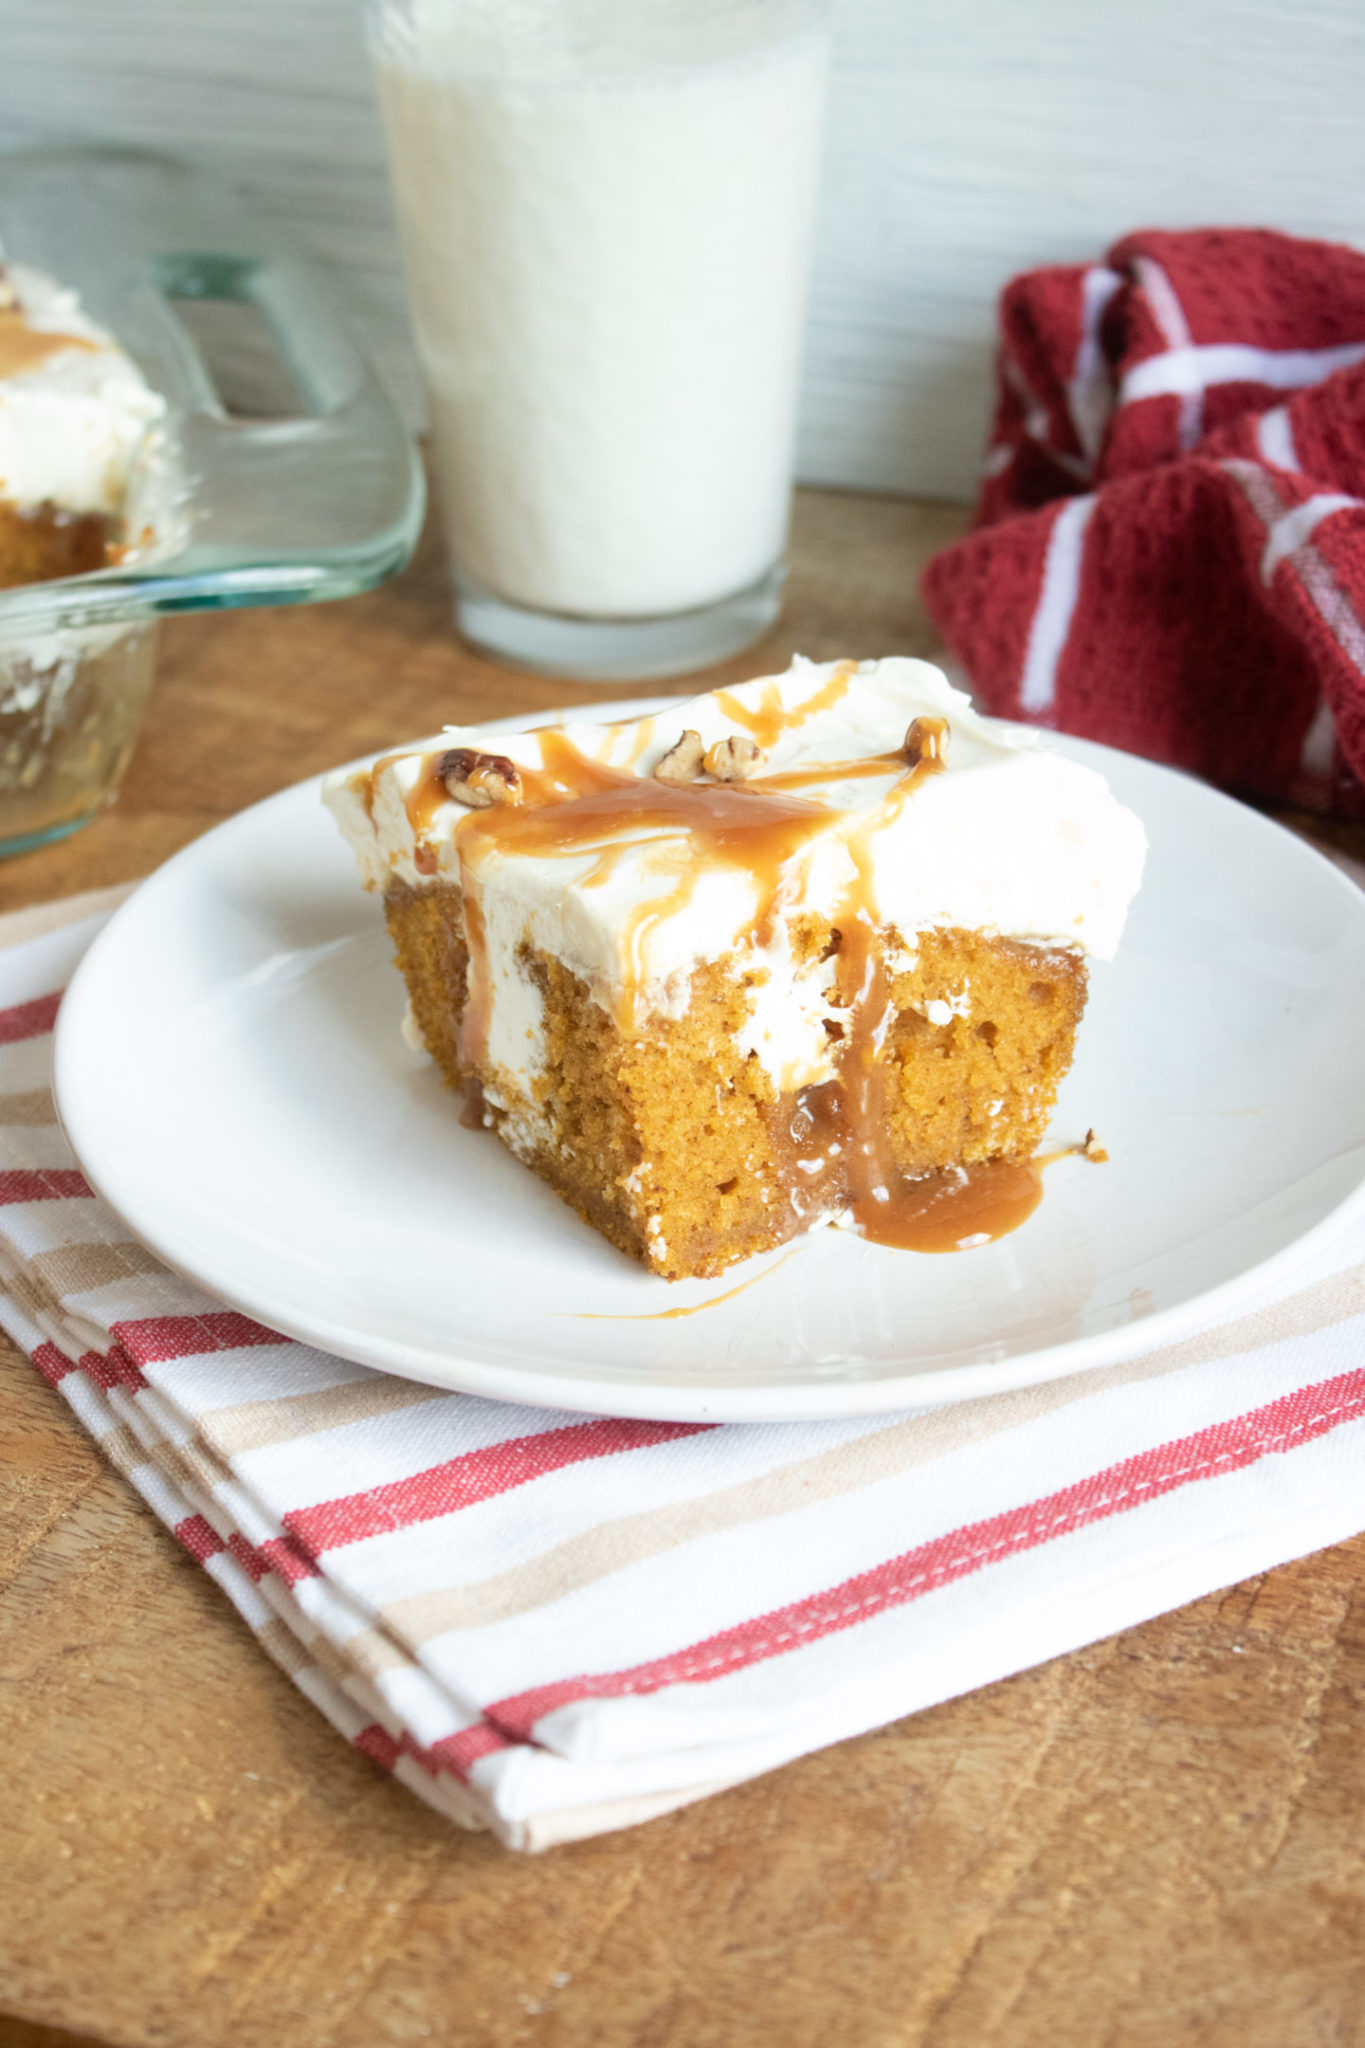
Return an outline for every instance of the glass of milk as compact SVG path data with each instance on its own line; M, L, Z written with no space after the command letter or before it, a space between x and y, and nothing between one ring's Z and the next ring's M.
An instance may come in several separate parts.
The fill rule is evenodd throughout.
M715 662L757 638L778 614L791 489L799 366L829 47L822 0L374 0L368 18L416 339L423 370L462 633L499 657L548 673L604 678L663 676Z

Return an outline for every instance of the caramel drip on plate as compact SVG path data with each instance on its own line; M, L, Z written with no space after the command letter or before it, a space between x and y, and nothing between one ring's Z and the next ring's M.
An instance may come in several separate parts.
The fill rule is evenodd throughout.
M10 377L24 374L35 369L53 356L72 348L93 352L98 345L85 337L59 332L40 331L29 326L21 309L14 307L0 308L0 377Z
M626 1034L636 1029L644 937L655 924L686 905L702 873L724 865L752 882L755 908L746 937L762 946L773 926L784 876L793 857L832 821L832 808L799 792L841 778L896 776L885 798L843 836L855 872L833 916L832 1004L841 1014L836 1075L798 1094L781 1137L794 1232L834 1208L848 1208L861 1233L876 1243L928 1252L956 1250L991 1241L1025 1222L1042 1196L1039 1166L998 1160L907 1180L896 1168L888 1140L886 1042L895 1018L874 887L873 843L928 779L946 768L948 730L945 721L925 718L912 726L910 751L734 783L665 783L584 755L560 730L541 733L541 767L520 769L521 801L468 812L455 826L469 955L468 989L460 1036L461 1065L477 1070L488 1049L489 968L478 872L489 856L597 856L579 887L600 886L625 851L657 841L658 873L675 884L636 910L621 937L627 972L616 1021ZM763 745L840 699L854 670L846 663L804 704L784 713L776 685L753 712L721 691L717 703ZM423 839L449 795L429 754L406 801L422 874L435 872L435 856Z
M767 1278L785 1265L793 1254L788 1252L782 1259L734 1287L704 1301L659 1312L641 1315L618 1315L578 1312L573 1319L586 1320L615 1320L638 1321L674 1320L692 1316L730 1301Z

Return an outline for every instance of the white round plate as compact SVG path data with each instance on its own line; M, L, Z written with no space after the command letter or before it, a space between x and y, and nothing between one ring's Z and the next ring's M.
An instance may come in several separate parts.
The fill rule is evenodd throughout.
M1096 1130L1110 1163L1068 1158L1048 1168L1043 1205L1017 1233L966 1254L920 1257L827 1228L711 1282L666 1283L631 1263L582 1222L488 1134L461 1128L459 1099L399 1036L405 998L377 902L359 890L350 855L310 781L252 808L187 848L141 886L91 947L61 1007L54 1062L58 1111L85 1174L140 1239L202 1288L282 1332L374 1367L512 1402L650 1418L717 1421L845 1416L973 1397L1113 1361L1238 1309L1292 1269L1316 1238L1365 1206L1365 893L1286 831L1190 779L1107 749L1059 737L1061 751L1099 767L1148 827L1151 861L1116 962L1092 968L1090 1004L1052 1129L1059 1142Z

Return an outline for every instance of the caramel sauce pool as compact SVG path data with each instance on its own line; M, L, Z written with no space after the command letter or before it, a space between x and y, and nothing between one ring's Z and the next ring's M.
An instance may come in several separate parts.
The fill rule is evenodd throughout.
M883 1046L895 1018L882 952L870 857L872 841L929 778L947 767L947 722L927 717L913 723L911 752L730 783L666 783L587 757L559 731L541 732L542 766L519 769L516 800L469 811L455 826L469 955L468 996L460 1034L461 1063L476 1069L487 1051L489 971L477 866L491 852L549 857L596 852L599 858L579 884L589 888L604 882L624 849L623 833L686 840L693 851L678 864L675 886L638 910L623 934L624 991L616 1021L627 1035L635 1028L640 979L639 940L652 924L685 905L702 870L725 864L752 879L757 907L750 925L737 939L762 944L771 931L782 877L789 861L831 820L831 808L800 792L835 777L899 776L886 798L845 837L855 874L833 916L837 942L829 967L842 1022L835 1078L800 1092L780 1144L787 1157L794 1232L840 1199L865 1237L878 1244L925 1253L957 1251L993 1241L1019 1227L1037 1209L1043 1190L1041 1163L996 1160L908 1179L896 1169L887 1140ZM766 749L786 730L839 701L854 670L847 663L806 703L785 714L776 687L752 709L719 692L717 702ZM405 801L420 874L436 873L436 857L426 838L448 794L433 752Z
M1040 1164L992 1160L932 1174L892 1187L889 1200L878 1214L860 1206L857 1213L863 1235L875 1243L934 1255L968 1249L1002 1238L1019 1227L1034 1213L1043 1196L1043 1178Z

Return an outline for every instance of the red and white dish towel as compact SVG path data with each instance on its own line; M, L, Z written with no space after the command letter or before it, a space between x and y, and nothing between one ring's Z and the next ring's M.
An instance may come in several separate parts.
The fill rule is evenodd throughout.
M1195 771L1239 792L1351 817L1365 812L1365 254L1258 229L1131 234L1094 265L1042 268L1015 279L1002 294L998 404L973 533L930 563L923 585L928 608L984 709L1090 737Z
M0 951L0 1321L150 1507L219 1585L259 1642L346 1738L449 1817L527 1850L642 1820L796 1757L1059 1654L1365 1527L1365 1230L1317 1255L1289 1295L1192 1339L1111 1368L947 1409L838 1423L707 1428L596 1419L496 1404L393 1379L278 1337L165 1272L85 1186L53 1117L49 1089L51 1031L61 992L102 916ZM174 1685L175 1671L147 1672L147 1685Z

